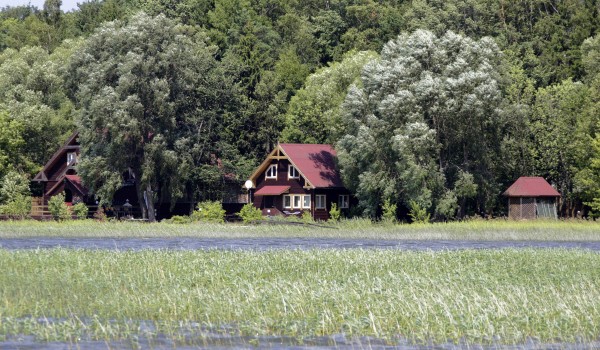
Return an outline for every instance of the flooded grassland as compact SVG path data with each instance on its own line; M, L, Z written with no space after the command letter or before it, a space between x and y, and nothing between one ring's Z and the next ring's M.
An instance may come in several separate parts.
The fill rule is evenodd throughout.
M0 257L0 340L29 339L75 343L82 341L135 342L142 338L146 341L182 345L203 345L209 339L246 339L252 344L263 339L285 339L297 345L312 339L376 339L384 344L396 344L400 341L445 344L449 342L479 344L525 344L531 339L548 343L595 343L600 337L600 254L588 250L540 249L466 250L450 251L416 251L348 249L278 250L268 251L190 250L156 250L122 251L60 249L19 250L1 250Z

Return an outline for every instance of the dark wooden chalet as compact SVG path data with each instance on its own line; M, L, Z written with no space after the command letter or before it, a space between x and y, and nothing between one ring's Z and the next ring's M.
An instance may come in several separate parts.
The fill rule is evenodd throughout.
M315 220L328 220L332 203L336 203L343 211L347 211L353 203L349 192L342 183L339 172L336 166L336 152L330 145L314 144L279 144L256 170L249 179L252 183L251 193L254 206L261 209L264 215L270 216L277 215L289 216L293 215L298 216L308 210Z
M47 205L50 198L61 193L65 194L65 201L69 206L80 202L85 203L92 212L98 208L94 196L88 196L88 189L84 186L76 168L80 154L80 145L78 141L78 132L74 132L61 148L56 151L40 172L36 175L32 181L39 184L41 188L41 196L33 198L31 217L45 220L51 217ZM135 214L140 212L137 206L137 196L132 182L128 182L125 177L123 186L115 195L113 201L113 206L107 208L107 214L114 216L122 215L126 214L123 206L128 200L132 205L131 209L127 207L127 214Z
M557 218L556 201L560 196L560 193L553 188L543 177L520 177L502 194L508 198L509 218L514 219L518 219Z

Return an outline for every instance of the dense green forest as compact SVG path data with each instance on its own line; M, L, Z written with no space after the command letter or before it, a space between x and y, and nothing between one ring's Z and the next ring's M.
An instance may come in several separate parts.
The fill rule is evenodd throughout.
M67 14L60 9L61 0L46 0L42 10L31 6L5 7L0 12L0 203L11 203L11 193L29 194L18 184L32 177L75 129L79 129L83 156L79 170L86 184L102 198L110 198L127 168L136 172L142 189L152 190L169 200L190 196L199 199L219 199L227 182L243 181L277 142L330 143L338 150L340 167L345 182L361 201L357 214L376 216L384 200L397 204L401 215L411 203L426 209L436 221L475 215L504 215L507 206L501 194L518 176L544 176L562 195L559 211L563 217L600 212L600 69L599 2L594 0L571 1L551 0L319 0L90 0Z

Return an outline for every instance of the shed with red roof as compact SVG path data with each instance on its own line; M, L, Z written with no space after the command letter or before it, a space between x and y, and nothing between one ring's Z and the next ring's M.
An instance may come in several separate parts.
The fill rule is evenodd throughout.
M330 145L318 144L290 144L284 143L278 145L267 157L248 179L252 182L253 205L262 210L263 215L299 216L308 211L316 220L324 220L328 219L332 204L336 203L343 212L349 210L351 203L350 193L344 186L339 173L336 162L336 152Z
M508 198L509 218L516 219L557 218L556 201L560 196L560 193L554 189L543 177L520 177L502 194Z

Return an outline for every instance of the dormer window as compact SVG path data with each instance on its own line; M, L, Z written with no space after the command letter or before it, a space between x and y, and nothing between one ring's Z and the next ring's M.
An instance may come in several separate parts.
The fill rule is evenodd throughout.
M300 177L299 174L298 170L292 165L289 165L288 168L288 179L297 179Z
M277 164L273 164L271 165L270 165L265 174L265 178L268 179L277 179Z
M72 166L76 164L77 160L77 156L76 152L71 152L67 153L67 166Z

